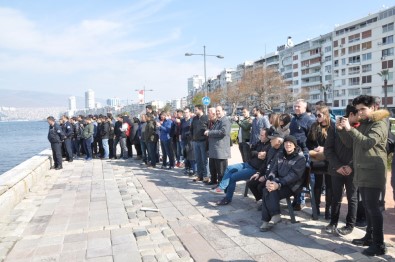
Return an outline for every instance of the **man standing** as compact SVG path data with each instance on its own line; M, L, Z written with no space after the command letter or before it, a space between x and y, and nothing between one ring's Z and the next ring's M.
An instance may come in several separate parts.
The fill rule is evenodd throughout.
M209 147L209 155L210 161L209 166L210 168L211 180L209 184L213 185L217 185L222 179L224 172L228 165L228 160L231 156L230 147L230 137L231 125L230 121L227 116L225 116L222 106L217 106L215 111L216 119L213 126L210 130L206 130L204 134L208 137Z
M84 146L86 154L86 158L84 158L88 161L92 160L92 146L93 142L94 126L92 122L92 118L89 117L85 119L86 126L85 124L85 126L82 135L83 140L84 138Z
M386 185L387 159L386 146L388 134L388 127L386 119L389 115L388 110L374 110L374 97L366 95L360 95L353 100L353 104L356 108L360 117L360 124L358 128L352 127L348 119L343 117L337 125L339 135L345 145L352 144L353 152L354 182L359 188L365 210L367 221L366 235L360 239L355 239L351 242L357 245L370 246L361 253L369 256L382 255L386 253L387 249L384 243L383 222L383 217L379 205L381 192Z
M66 160L70 162L73 162L73 155L72 144L72 140L74 133L72 124L69 121L69 117L65 115L64 114L62 118L63 120L63 124L62 128L64 135L65 133L65 138L64 143L66 151Z
M103 116L100 130L101 134L102 143L103 151L103 158L105 159L109 159L109 145L110 129L110 123L107 116Z
M240 117L235 117L234 121L235 120L239 127L238 136L238 143L243 162L248 162L250 158L250 147L249 145L251 132L252 120L250 117L250 113L248 109L244 107L242 110L243 118L243 120L240 120Z
M52 153L53 153L54 166L55 170L59 170L62 169L62 152L61 146L62 148L62 142L65 138L65 136L59 125L56 123L54 117L50 116L46 119L49 125L48 139L51 144Z
M264 114L263 110L257 107L254 107L252 112L255 117L253 121L252 122L251 132L250 141L250 147L255 146L260 140L260 131L264 128L270 128L270 123L267 117L262 114Z
M314 119L309 116L306 112L307 106L307 102L303 99L298 99L294 105L294 116L291 121L290 126L290 135L296 138L297 144L302 151L306 159L306 164L309 165L309 150L306 145L307 137L310 130L311 125L314 123ZM303 192L295 197L293 202L294 210L299 211L301 210L303 205L305 204L304 196Z
M208 127L208 119L207 115L204 115L203 110L203 105L195 105L195 116L192 121L190 132L192 137L195 158L197 165L197 177L192 181L196 182L199 181L203 181L203 179L208 182L209 178L207 172L207 156L206 137L204 134Z

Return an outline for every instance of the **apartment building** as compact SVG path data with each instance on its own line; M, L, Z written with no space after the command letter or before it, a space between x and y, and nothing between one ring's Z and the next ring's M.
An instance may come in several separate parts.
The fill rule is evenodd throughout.
M394 43L395 6L384 11L382 11L344 25L336 27L333 33L333 108L336 109L344 108L356 96L363 94L378 96L382 98L383 104L385 99L384 94L382 77L378 75L382 70L389 69L387 90L388 94L387 101L388 107L394 107L393 75Z

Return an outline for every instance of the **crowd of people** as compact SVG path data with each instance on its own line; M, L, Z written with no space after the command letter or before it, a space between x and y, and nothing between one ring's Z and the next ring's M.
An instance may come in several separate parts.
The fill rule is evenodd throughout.
M124 159L133 158L133 151L137 153L136 160L141 160L142 167L167 169L182 168L185 174L194 177L192 181L204 183L209 186L212 193L224 195L222 199L218 200L217 205L227 205L232 202L237 181L248 181L247 185L257 201L261 200L262 224L259 229L264 232L269 230L281 221L280 200L294 195L293 209L299 211L305 206L305 195L301 193L308 180L316 197L312 205L320 215L321 195L325 195L324 218L330 221L325 230L329 233L344 235L350 234L356 226L366 224L366 235L360 239L354 239L351 243L369 247L362 252L369 256L386 254L386 248L384 243L383 218L387 163L387 138L390 133L389 112L379 108L380 102L374 96L362 95L355 98L351 104L347 106L345 115L340 117L333 116L329 107L321 101L312 106L302 99L295 101L293 114L279 113L268 113L256 106L252 110L253 118L248 108L243 108L241 116L228 117L221 106L208 108L206 115L202 105L196 105L193 111L187 107L172 113L164 111L154 111L151 106L146 106L146 112L138 118L120 114L114 118L111 114L95 116L63 117L58 125L53 117L48 117L49 129L48 138L52 146L55 170L62 169L62 157L71 162L76 158L85 157L86 162L94 158L109 159ZM238 126L237 142L243 163L228 166L228 161L231 157L231 130L232 122ZM346 192L348 211L345 226L338 228L338 223L344 188ZM394 188L394 174L391 181Z

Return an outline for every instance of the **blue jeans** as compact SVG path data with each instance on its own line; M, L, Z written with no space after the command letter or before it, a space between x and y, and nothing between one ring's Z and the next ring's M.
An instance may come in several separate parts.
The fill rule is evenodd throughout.
M102 139L102 144L104 152L104 158L107 159L109 158L109 145L108 140L110 139Z
M183 149L181 145L181 141L178 141L177 139L176 144L176 158L177 162L180 162L180 159L182 162L183 158Z
M257 172L257 170L247 163L242 163L238 164L235 164L227 167L221 182L219 185L220 188L224 190L226 189L226 198L228 201L232 201L233 195L236 187L236 183L237 181L246 180L250 178L251 178L251 176Z
M199 178L208 177L207 166L208 161L207 156L206 145L206 141L193 141L193 146L196 164L197 164L197 174Z
M140 144L142 153L142 159L144 163L146 163L150 160L147 157L147 145L145 141L140 140Z
M150 159L150 162L151 166L155 167L157 162L156 163L157 158L156 153L156 142L148 142L146 143L147 145L148 155L148 159Z
M167 158L169 158L169 165L170 167L174 167L174 157L173 150L171 144L171 140L163 141L161 140L162 158L162 165L165 166L167 165Z
M84 139L84 144L86 155L86 159L92 159L92 149L93 137L89 137L91 138Z

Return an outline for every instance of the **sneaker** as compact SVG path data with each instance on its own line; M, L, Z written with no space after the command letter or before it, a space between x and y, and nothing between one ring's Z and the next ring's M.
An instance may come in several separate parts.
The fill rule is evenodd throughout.
M370 245L367 249L363 250L362 253L363 254L367 256L378 256L383 255L387 253L387 249L384 243L382 244L374 244Z
M332 224L328 224L325 228L325 232L329 234L334 234L336 231L336 225Z
M193 182L196 182L203 181L203 178L197 177L193 179Z
M272 216L272 217L268 224L269 224L269 227L272 227L277 224L281 222L282 221L281 216L279 213L278 215L276 215Z
M261 226L260 227L260 231L262 232L266 232L270 230L269 223L270 222L264 221L263 221Z
M184 166L184 163L181 162L179 165L179 168L184 168L185 164Z
M217 194L224 194L224 190L220 189L222 188L217 187L209 191L212 193Z
M177 162L175 166L175 167L179 168L180 166L180 162Z
M351 233L352 233L353 229L354 228L348 225L347 225L341 228L337 229L337 232L341 235L347 235Z

